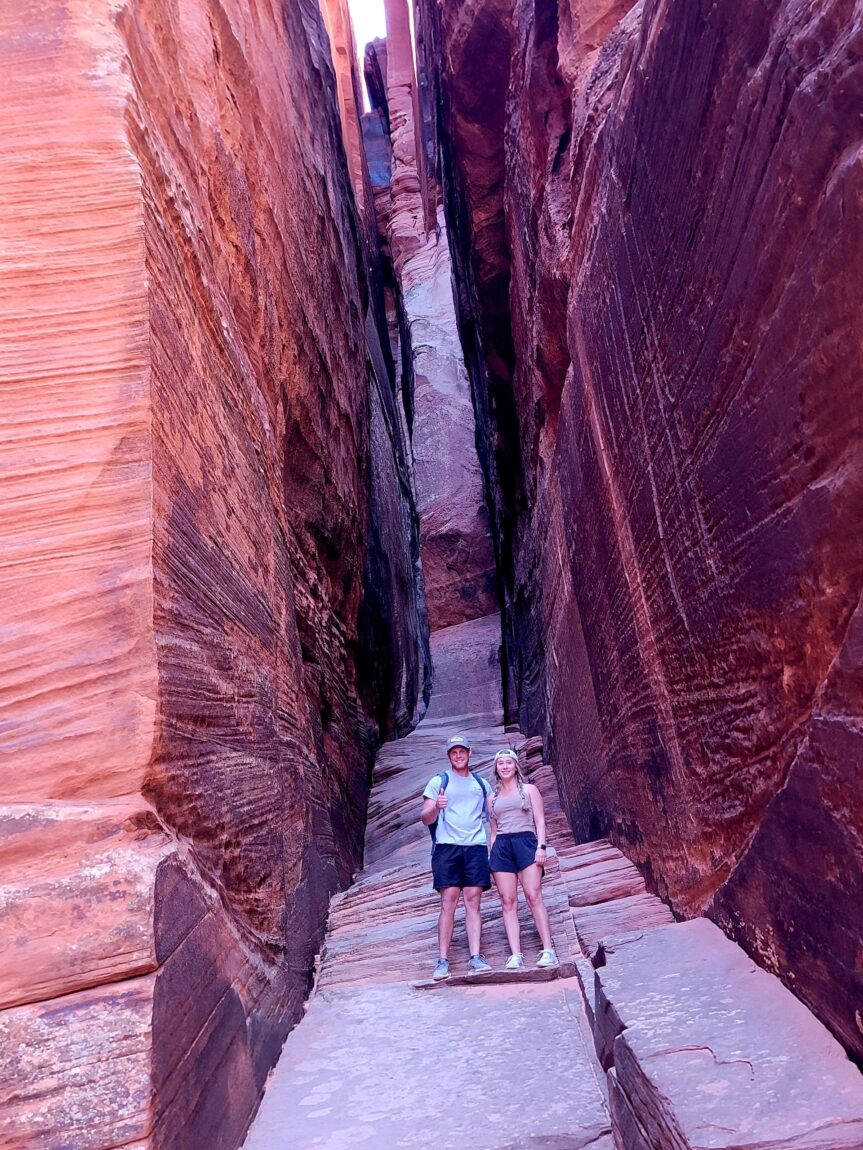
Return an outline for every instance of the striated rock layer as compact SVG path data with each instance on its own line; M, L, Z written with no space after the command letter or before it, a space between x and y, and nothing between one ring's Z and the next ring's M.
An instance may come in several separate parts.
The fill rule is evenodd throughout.
M356 137L347 163L338 114L351 111L341 67L338 94L322 19L315 4L14 1L0 15L4 60L0 208L6 245L0 287L7 342L4 349L2 780L0 787L0 1144L10 1146L221 1150L238 1145L286 1033L301 1011L330 894L348 881L360 858L372 749L380 735L407 730L419 714L428 660L416 525L375 262L367 237L374 221L355 213L369 180Z
M607 834L638 862L657 889L685 916L706 910L815 1009L849 1048L863 1057L863 926L859 911L863 882L863 685L858 604L863 582L862 310L857 259L863 239L861 7L834 0L811 6L783 0L726 5L626 0L420 0L422 60L438 103L438 138L457 264L466 279L459 296L463 331L476 330L471 368L501 571L511 703L526 730L547 730L572 824L583 837ZM517 447L522 461L517 483L503 476L501 464Z
M460 342L453 293L453 276L447 231L434 172L427 171L406 0L388 0L386 7L388 36L384 52L371 51L367 69L378 108L377 131L366 130L366 144L377 173L375 200L380 229L386 236L399 317L399 346L404 379L403 398L409 425L426 599L431 630L489 615L497 609L494 558L477 449L470 385Z

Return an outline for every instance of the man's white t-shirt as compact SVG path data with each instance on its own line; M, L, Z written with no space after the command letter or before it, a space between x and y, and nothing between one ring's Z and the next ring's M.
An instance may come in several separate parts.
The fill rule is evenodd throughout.
M470 772L465 778L450 768L447 772L448 781L445 791L448 802L446 807L438 813L438 820L435 838L436 843L445 843L464 846L486 845L486 834L483 822L483 797L480 786L484 787L487 795L491 795L491 787L484 780L480 783ZM436 799L441 787L441 772L430 779L423 793L423 798Z

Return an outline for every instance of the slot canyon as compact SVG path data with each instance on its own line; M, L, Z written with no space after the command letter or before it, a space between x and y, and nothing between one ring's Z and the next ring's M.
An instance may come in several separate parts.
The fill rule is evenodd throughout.
M344 1150L347 1146L578 1150L863 1150L863 80L863 0L384 0L386 35L358 46L347 0L8 0L0 6L0 307L3 399L0 597L0 1148L18 1150ZM483 897L484 944L494 975L432 987L437 908L419 799L453 732L468 732L480 774L510 744L547 806L550 849L543 886L560 962L552 977L510 976L495 889ZM461 1099L453 1114L428 1110L438 1080ZM518 1070L518 1055L540 1043L550 1066Z

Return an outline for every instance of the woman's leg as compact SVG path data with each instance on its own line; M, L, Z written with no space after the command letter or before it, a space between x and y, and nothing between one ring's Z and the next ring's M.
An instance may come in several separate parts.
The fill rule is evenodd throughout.
M520 953L520 929L518 921L517 900L517 877L514 873L495 871L493 876L500 898L506 935L512 954Z
M544 949L553 949L553 945L550 928L548 914L543 902L541 884L541 870L538 865L533 864L520 872L518 876L521 882L525 897L534 919Z

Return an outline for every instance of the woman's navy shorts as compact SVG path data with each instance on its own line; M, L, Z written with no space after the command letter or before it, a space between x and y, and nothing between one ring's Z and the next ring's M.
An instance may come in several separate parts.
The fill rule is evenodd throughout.
M488 890L491 884L488 851L485 845L465 846L446 843L436 843L432 855L433 888L438 891L446 887L480 887L484 890Z
M490 863L491 871L514 873L519 873L535 863L535 855L538 845L538 840L535 832L525 831L508 834L499 834L496 838L491 852Z

